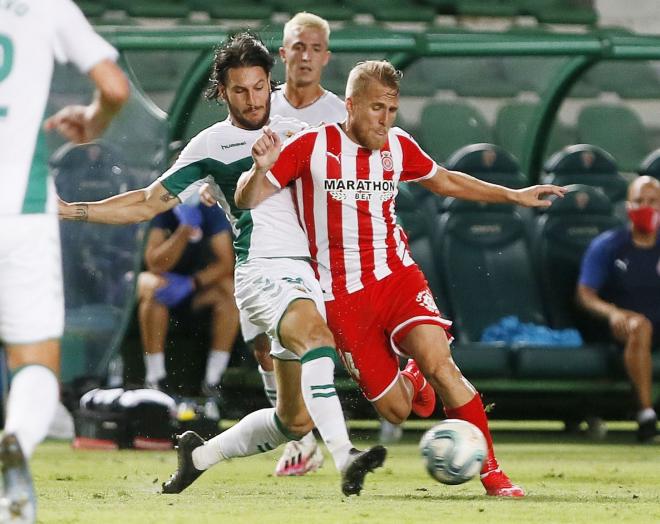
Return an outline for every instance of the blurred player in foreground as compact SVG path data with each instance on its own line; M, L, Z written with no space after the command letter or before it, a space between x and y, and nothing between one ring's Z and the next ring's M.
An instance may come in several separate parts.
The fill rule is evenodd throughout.
M311 255L325 295L328 323L337 340L344 364L381 416L395 424L403 422L412 411L425 418L434 413L436 392L442 399L447 417L464 419L480 428L489 445L489 455L480 477L488 495L520 497L525 493L499 469L481 398L452 360L446 331L452 324L441 317L424 277L412 259L395 217L394 202L398 182L418 182L433 193L473 200L516 204L533 207L551 205L543 197L550 195L563 196L564 189L549 185L514 190L481 181L468 175L439 167L406 132L392 126L398 110L400 73L387 61L369 61L358 64L350 73L346 90L347 121L340 124L328 124L298 133L281 147L280 138L268 128L253 147L254 166L240 178L235 198L239 207L248 208L261 205L294 183L299 218L307 234ZM400 372L398 355L410 357L405 369Z
M60 203L60 216L65 219L121 224L145 221L173 207L197 191L204 182L211 183L236 232L234 247L236 255L235 294L238 307L246 313L250 321L271 337L278 391L276 408L263 409L249 414L228 430L206 442L191 430L178 437L178 469L163 486L163 493L179 493L209 468L220 461L269 451L290 440L301 438L316 425L342 476L341 488L345 495L360 494L366 474L384 463L386 451L381 445L359 452L351 443L334 385L335 342L324 320L324 304L321 291L310 264L307 242L294 211L292 193L285 190L264 205L251 211L243 211L234 204L234 193L239 176L252 165L251 148L266 122L283 137L290 136L305 126L298 121L270 115L270 74L274 61L261 41L249 33L239 33L226 41L217 51L212 70L210 98L225 101L229 111L229 118L204 130L191 140L172 167L150 186L93 203Z
M4 188L0 195L0 228L3 234L0 249L0 339L5 343L9 367L13 374L7 405L7 415L0 447L5 499L10 515L3 522L34 522L36 513L36 504L26 461L46 435L57 408L59 397L60 338L63 332L64 312L59 233L52 179L48 175L46 143L41 124L49 93L54 61L71 62L90 77L97 89L93 100L88 106L67 106L46 121L43 129L57 131L75 143L88 142L101 134L129 96L128 81L115 63L117 52L97 35L71 0L23 0L19 2L5 2L0 5L0 140L6 153L0 160L0 177Z

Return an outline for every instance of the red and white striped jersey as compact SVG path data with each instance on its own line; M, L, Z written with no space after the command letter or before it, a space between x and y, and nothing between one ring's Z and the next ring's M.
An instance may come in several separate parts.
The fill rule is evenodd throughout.
M419 146L410 135L398 128L391 128L386 144L379 150L369 150L352 141L337 124L328 124L301 132L285 143L279 158L267 176L275 186L284 187L295 180L295 202L299 218L307 235L311 254L326 300L359 290L370 284L414 263L409 253L405 234L396 222L395 199L398 182L419 181L435 175L437 165Z

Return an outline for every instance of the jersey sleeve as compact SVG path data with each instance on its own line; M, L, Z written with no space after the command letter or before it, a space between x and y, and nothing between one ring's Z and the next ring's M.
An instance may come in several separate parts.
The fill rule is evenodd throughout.
M399 141L402 151L403 160L402 161L402 171L400 179L403 182L420 181L431 177L435 174L438 167L435 161L425 152L422 149L412 137L406 133L396 135Z
M600 235L593 240L589 246L582 260L579 278L579 284L583 285L598 291L603 287L608 276L611 263L612 253L608 240L612 236L607 233Z
M270 182L278 188L283 188L309 170L313 146L316 136L316 132L310 132L294 136L284 143L282 150L278 159L271 169L266 175Z
M53 12L55 28L55 39L54 46L56 59L62 63L72 63L83 73L87 74L95 65L106 59L116 61L118 57L118 52L98 34L94 30L78 7L70 0L56 0Z
M207 132L203 132L195 136L182 151L173 165L158 178L158 181L173 195L178 197L181 202L185 201L189 197L198 190L206 177L206 162L208 158Z

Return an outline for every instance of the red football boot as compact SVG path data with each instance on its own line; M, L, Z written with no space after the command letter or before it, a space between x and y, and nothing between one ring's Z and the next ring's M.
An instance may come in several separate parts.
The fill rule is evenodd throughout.
M496 460L492 458L487 461L484 468L485 472L481 474L481 481L486 491L487 495L491 496L506 497L525 497L524 489L512 483L508 476L500 469Z
M436 395L434 390L430 384L423 375L419 369L416 363L413 359L409 359L407 364L401 372L404 376L408 377L412 383L414 388L414 395L412 401L412 411L419 416L425 418L429 417L434 413L436 402Z

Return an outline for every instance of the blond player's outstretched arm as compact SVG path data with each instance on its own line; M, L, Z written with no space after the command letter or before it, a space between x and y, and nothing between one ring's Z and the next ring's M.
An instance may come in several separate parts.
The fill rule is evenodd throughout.
M468 200L492 203L506 203L530 207L549 207L552 202L544 198L551 195L563 197L566 191L563 187L552 185L537 185L519 189L512 189L499 185L486 182L461 172L448 170L439 166L434 176L420 182L423 187L437 194Z
M58 212L61 219L111 224L129 224L142 222L150 220L157 215L174 207L179 203L179 199L168 191L160 182L156 181L146 188L131 191L96 202L85 202L67 203L60 199Z
M44 122L44 129L48 131L55 130L70 141L78 144L88 142L97 138L105 131L114 116L118 113L129 97L130 93L128 80L120 68L112 60L106 59L98 63L89 71L88 75L95 84L96 90L92 102L88 105L70 105L63 108Z
M252 145L252 155L254 163L250 170L242 174L238 181L235 196L236 206L242 209L252 209L280 189L265 176L280 156L281 141L278 135L267 127L263 127L263 135Z

